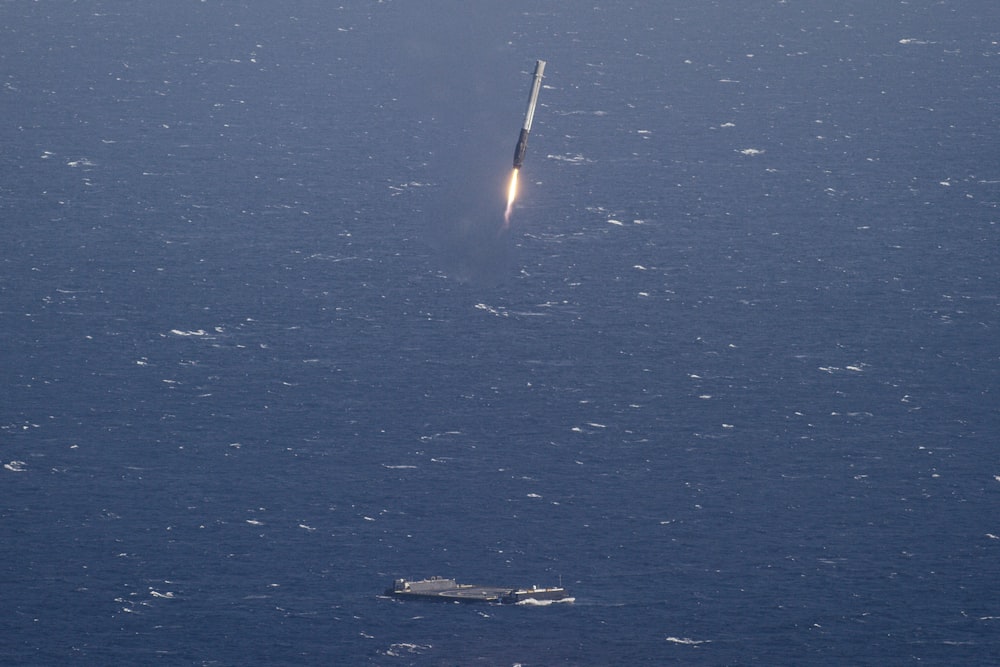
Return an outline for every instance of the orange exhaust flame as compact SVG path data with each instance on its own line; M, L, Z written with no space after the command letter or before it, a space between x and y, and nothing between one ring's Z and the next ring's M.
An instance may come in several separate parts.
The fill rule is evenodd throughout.
M518 173L519 171L516 167L512 172L508 193L507 207L504 217L504 228L509 226L513 205L516 198L517 191Z

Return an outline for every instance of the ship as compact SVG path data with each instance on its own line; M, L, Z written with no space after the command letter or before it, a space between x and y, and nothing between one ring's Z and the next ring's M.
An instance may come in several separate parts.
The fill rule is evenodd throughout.
M385 591L386 595L404 599L418 599L457 602L481 602L501 604L510 604L538 602L573 601L562 586L541 588L534 586L527 588L516 588L500 586L484 586L469 584L460 584L454 579L438 577L426 579L411 582L405 579L396 579L392 588Z

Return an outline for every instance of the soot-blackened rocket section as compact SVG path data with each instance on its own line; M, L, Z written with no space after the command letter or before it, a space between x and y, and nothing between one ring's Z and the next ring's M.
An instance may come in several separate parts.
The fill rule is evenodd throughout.
M536 106L542 78L545 65L545 61L538 60L535 67L531 89L529 96L524 120L514 152L513 165L513 169L520 169L523 164L526 150L528 135L530 131Z

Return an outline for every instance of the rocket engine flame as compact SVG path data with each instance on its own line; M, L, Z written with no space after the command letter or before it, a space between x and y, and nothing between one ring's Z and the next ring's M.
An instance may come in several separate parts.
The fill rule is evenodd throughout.
M512 172L508 193L507 205L504 217L504 227L509 226L513 205L516 198L519 169L515 168Z

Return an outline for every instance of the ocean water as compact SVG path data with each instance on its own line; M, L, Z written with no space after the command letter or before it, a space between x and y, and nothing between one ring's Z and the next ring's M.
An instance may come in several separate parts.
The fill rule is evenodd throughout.
M984 1L896 2L513 2L490 8L454 2L88 2L7 2L0 6L0 216L0 661L5 664L390 665L702 665L991 664L1000 657L1000 405L1000 257L998 251L1000 6ZM420 604L381 595L394 579L435 575L481 584L566 585L576 601L546 606ZM500 229L510 162L536 57L548 62L510 230Z

